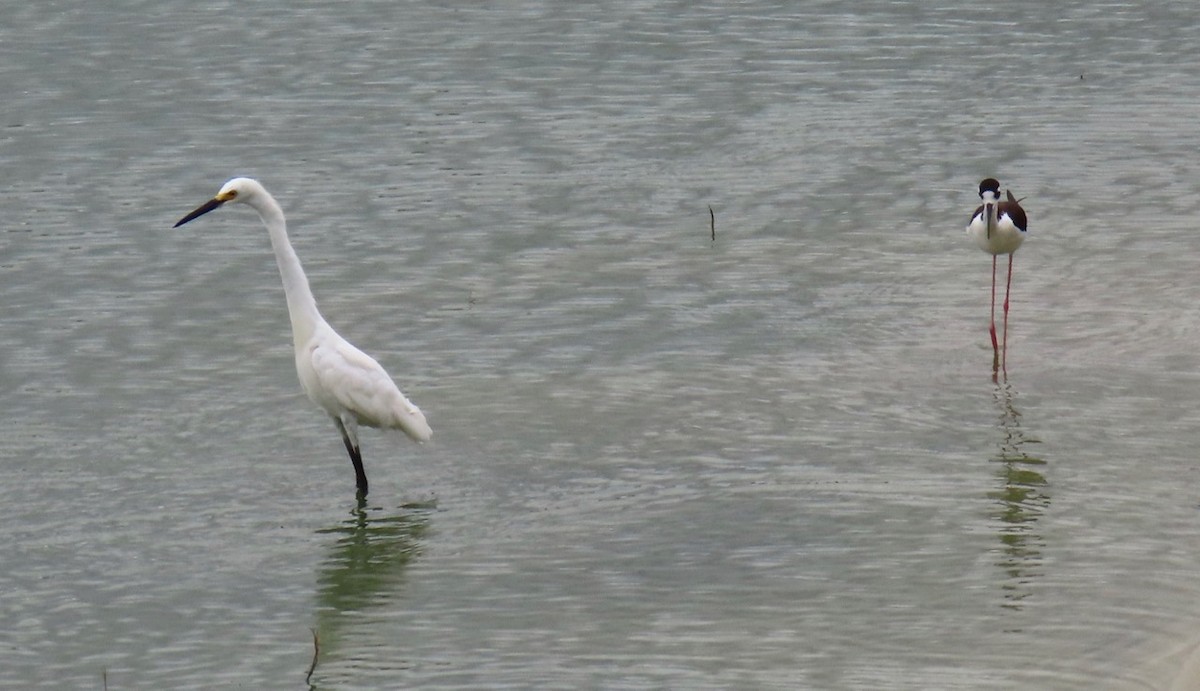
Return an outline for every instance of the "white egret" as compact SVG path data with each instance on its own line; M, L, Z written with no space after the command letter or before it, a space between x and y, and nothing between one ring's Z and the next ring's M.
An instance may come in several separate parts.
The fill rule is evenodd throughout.
M1003 305L1004 319L1003 333L1005 352L1007 336L1007 318L1009 310L1009 294L1011 287L1013 254L1021 245L1027 233L1027 216L1010 190L1006 191L1008 201L1000 201L1000 182L993 178L985 178L979 185L979 195L983 203L975 210L966 230L974 238L981 249L991 254L993 259L992 273L991 314L989 329L995 356L998 362L1001 351L997 338L994 320L996 283L996 264L998 255L1005 254L1009 256L1005 297Z
M354 467L359 497L365 497L369 489L357 436L358 425L380 428L398 428L417 441L427 441L433 434L422 412L404 396L380 364L340 336L320 314L298 257L288 240L285 218L279 205L260 183L250 178L238 177L225 182L216 196L182 218L174 227L178 227L229 202L242 202L256 210L268 231L283 282L293 334L296 366L300 382L308 397L331 416L341 435Z

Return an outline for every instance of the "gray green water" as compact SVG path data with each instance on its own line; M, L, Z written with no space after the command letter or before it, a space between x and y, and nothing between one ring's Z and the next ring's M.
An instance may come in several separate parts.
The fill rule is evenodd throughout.
M1169 688L1200 635L1200 368L1196 257L1200 9L1185 4L816 2L796 4L510 2L485 6L170 2L32 3L7 8L0 30L0 297L0 688L110 688L304 688L315 628L322 647L310 688L645 688L984 689ZM236 173L258 176L281 202L323 311L343 334L380 360L427 414L436 436L425 446L369 430L362 437L373 494L359 509L340 439L295 382L284 299L265 232L249 209L230 209L175 231L169 226ZM986 328L989 260L962 233L979 179L992 174L1026 200L1032 234L1017 256L1007 376L993 381Z

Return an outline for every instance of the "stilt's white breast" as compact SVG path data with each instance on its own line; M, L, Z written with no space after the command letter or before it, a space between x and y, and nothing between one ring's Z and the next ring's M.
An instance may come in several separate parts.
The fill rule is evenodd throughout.
M974 216L966 230L973 237L980 248L984 251L994 255L1009 254L1017 250L1024 240L1026 233L1015 225L1010 216L1006 213L1000 214L990 234L988 233L985 212L981 212Z

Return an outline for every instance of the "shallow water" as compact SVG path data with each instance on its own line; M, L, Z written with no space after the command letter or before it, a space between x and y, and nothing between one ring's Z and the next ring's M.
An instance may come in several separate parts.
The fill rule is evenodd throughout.
M170 3L24 4L0 29L4 94L0 243L0 413L0 686L15 688L300 688L320 642L311 688L1170 688L1200 634L1200 562L1198 310L1194 303L1194 111L1200 9L1092 3L945 6L879 2L772 5L509 3L491 7ZM175 231L169 227L236 173L258 176L278 198L326 318L387 367L429 417L435 440L419 447L394 434L362 433L372 497L356 507L352 471L332 425L303 398L292 368L287 314L266 235L249 209L229 208ZM987 332L989 261L962 233L980 178L993 175L1026 201L1032 234L1016 258L1006 371L993 376Z

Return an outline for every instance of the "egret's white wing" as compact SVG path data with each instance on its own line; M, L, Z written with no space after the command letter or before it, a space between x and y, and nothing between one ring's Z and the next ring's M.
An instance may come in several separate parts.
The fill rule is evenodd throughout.
M422 412L401 393L387 373L379 363L339 336L313 347L310 355L314 373L324 394L332 397L345 409L353 414L359 423L374 427L398 428L417 441L427 441L431 436L432 432Z

